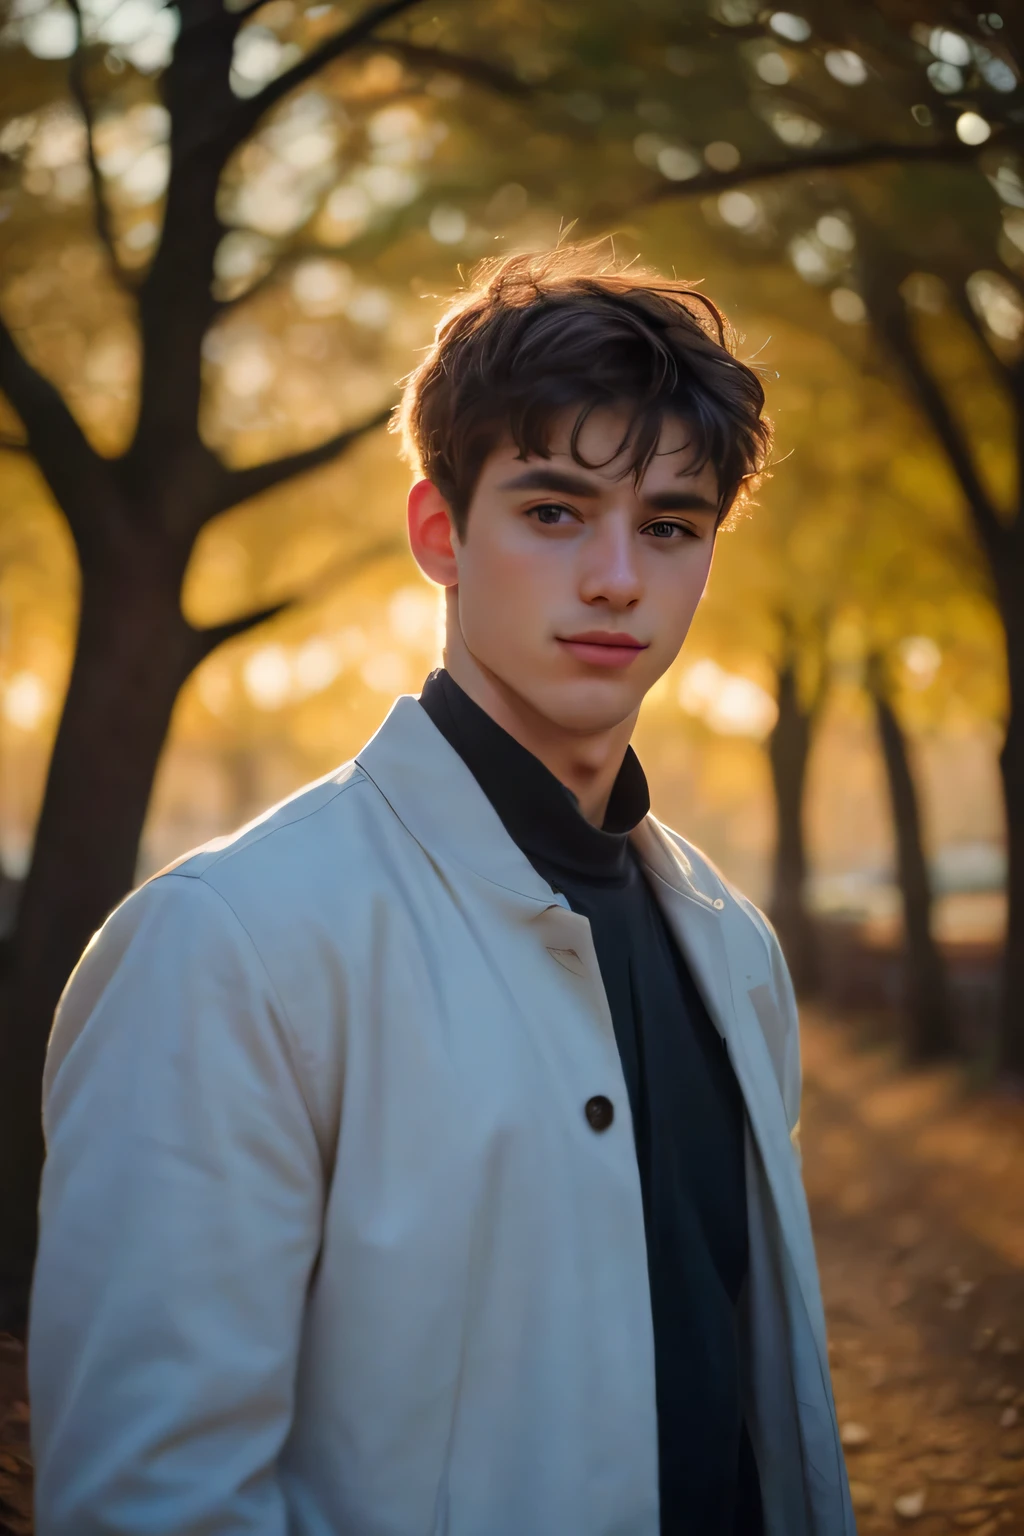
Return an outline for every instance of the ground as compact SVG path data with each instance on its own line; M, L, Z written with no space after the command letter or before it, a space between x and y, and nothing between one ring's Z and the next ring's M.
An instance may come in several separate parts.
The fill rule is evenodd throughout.
M815 1230L827 1316L837 1405L861 1536L912 1528L924 1535L965 1530L984 1536L1024 1530L1024 1101L970 1089L958 1069L904 1072L893 1047L872 1043L863 1022L825 1020L807 1010L804 1021L803 1169ZM28 1415L21 1349L13 1340L0 1338L0 1534L26 1536L31 1531Z
M970 1093L956 1069L903 1073L891 1047L865 1047L863 1031L807 1015L804 1024L804 1175L815 1231L828 1322L833 1381L861 1536L913 1526L923 1534L962 1530L985 1536L1024 1530L1024 1102L990 1093Z

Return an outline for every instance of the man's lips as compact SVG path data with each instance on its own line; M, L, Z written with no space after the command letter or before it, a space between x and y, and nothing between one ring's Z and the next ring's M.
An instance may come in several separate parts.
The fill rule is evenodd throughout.
M629 647L637 649L646 649L646 643L640 641L626 632L602 631L597 630L577 633L572 635L558 638L570 643L577 643L607 645L618 647Z
M578 659L591 665L608 668L619 668L628 666L647 645L628 634L612 632L591 631L567 637L558 637L560 643Z

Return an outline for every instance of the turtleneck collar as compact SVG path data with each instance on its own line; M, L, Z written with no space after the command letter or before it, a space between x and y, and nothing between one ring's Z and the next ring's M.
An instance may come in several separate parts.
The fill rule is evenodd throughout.
M595 827L581 814L576 796L535 757L468 696L443 668L435 670L426 680L419 701L428 716L466 763L514 842L536 866L601 882L623 879L629 867L628 833L647 815L650 804L647 782L636 754L629 746L612 789L603 826Z

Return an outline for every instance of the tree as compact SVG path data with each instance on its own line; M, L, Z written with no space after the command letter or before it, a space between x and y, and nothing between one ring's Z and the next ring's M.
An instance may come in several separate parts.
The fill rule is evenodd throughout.
M932 929L932 887L924 846L918 796L905 736L893 705L884 659L876 653L868 659L867 684L874 706L889 788L896 847L897 876L902 901L908 981L908 1018L907 1051L911 1061L930 1061L948 1054L954 1046L946 969Z
M861 280L869 311L880 336L898 364L914 396L938 438L961 487L980 546L984 551L1005 630L1009 698L1006 729L1000 761L1007 818L1008 858L1008 916L1004 968L1003 1008L999 1058L1004 1071L1024 1075L1024 794L1024 584L1024 508L1018 504L1007 514L976 468L976 450L965 432L922 343L912 312L908 310L908 283L918 271L909 252L896 259L892 247L866 231L862 241ZM970 325L1010 399L1015 421L1013 441L1024 444L1024 369L1019 358L1009 359L983 317L975 314L968 301L972 273L960 270L953 279L954 304ZM1024 294L1019 280L1014 291ZM944 275L953 276L944 262ZM1017 468L1024 472L1024 457Z
M816 993L821 981L815 927L807 905L808 860L804 823L807 770L814 733L827 694L828 666L824 651L823 624L816 625L814 639L798 640L790 615L784 613L779 625L782 638L776 697L778 715L767 744L776 808L776 836L769 913L780 937L798 995L806 998ZM816 674L810 699L805 701L800 677L809 654Z

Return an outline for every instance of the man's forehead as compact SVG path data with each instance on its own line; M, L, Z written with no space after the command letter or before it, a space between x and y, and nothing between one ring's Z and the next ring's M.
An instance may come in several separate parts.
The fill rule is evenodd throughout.
M571 456L574 438L581 446L585 441L605 449L604 457L620 444L623 454L629 454L644 423L643 413L631 408L599 406L588 411L582 419L579 408L570 408L552 417L547 440L551 451ZM657 450L659 456L683 453L690 449L694 436L694 426L679 414L664 414L660 420Z
M608 482L618 482L636 471L636 432L628 414L606 411L592 412L575 432L579 412L565 412L553 419L542 449L523 449L507 433L491 457L503 467L537 468L545 466ZM648 485L688 479L716 481L715 470L696 444L694 429L683 417L665 417L657 442L641 477Z

